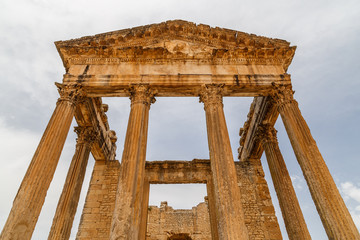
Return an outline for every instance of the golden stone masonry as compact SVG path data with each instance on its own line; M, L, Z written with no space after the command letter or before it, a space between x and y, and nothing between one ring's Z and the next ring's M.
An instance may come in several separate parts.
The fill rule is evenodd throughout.
M282 239L279 227L260 160L261 154L265 152L289 238L298 240L311 239L283 158L278 145L274 124L280 114L296 156L329 239L355 240L360 236L294 98L290 76L287 71L297 48L283 40L267 38L227 29L216 28L179 20L175 20L55 43L66 70L62 83L56 83L60 96L54 111L14 200L12 209L0 236L0 240L27 240L31 237L42 207L72 121L74 116L78 125L75 130L78 136L75 151L56 211L48 239L69 239L90 152L96 159L76 239L83 240L192 240L213 240ZM150 106L159 97L180 97L197 97L204 104L210 160L195 159L191 161L146 161L146 149ZM168 184L172 183L202 183L207 185L207 196L204 202L190 210L174 210L164 201L160 207L148 206L150 184ZM239 161L234 162L221 99L228 96L237 97L254 96L247 119L240 131ZM114 131L110 130L106 114L108 106L102 103L101 97L131 97L131 107L121 164L115 157L117 137Z

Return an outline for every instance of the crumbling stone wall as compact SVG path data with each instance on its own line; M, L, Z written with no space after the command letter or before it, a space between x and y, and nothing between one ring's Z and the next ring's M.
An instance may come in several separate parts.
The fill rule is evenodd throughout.
M265 181L264 174L260 159L252 159L235 163L236 167L239 187L241 191L241 196L243 208L245 216L245 222L249 235L249 240L278 240L282 239L280 230L272 203L266 180ZM93 172L83 211L77 236L78 240L105 240L109 239L111 220L115 204L115 195L117 188L120 165L118 161L96 161ZM206 203L202 203L190 210L175 210L168 206L155 207L153 206L149 207L148 215L147 240L156 240L181 239L186 239L187 236L193 239L211 239L211 233L208 207ZM210 164L208 170L204 169L201 171L210 171ZM180 235L176 236L177 233L186 235Z
M250 240L264 239L269 240L282 239L282 237L273 205L267 183L264 176L265 176L260 159L252 159L240 162L236 162L236 166L238 181L241 193L241 198L245 217L245 221L248 231Z
M148 212L148 219L146 240L157 240L180 239L205 240L211 239L211 233L209 215L208 207L206 202L199 203L197 206L190 209L177 209L175 210L171 207L167 205L167 202L162 202L160 208L154 206L150 206Z
M85 203L82 214L76 239L87 240L108 240L110 230L112 215L115 204L115 196L117 189L120 166L120 162L116 161L96 161L94 167Z

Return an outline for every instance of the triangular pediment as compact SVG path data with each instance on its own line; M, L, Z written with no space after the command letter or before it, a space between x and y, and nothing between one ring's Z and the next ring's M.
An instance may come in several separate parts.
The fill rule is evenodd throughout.
M95 62L98 64L108 64L123 60L125 61L162 60L180 61L193 60L222 62L226 61L239 62L239 64L244 64L268 61L283 65L285 70L290 63L295 52L295 47L291 47L288 41L263 37L232 30L215 27L215 29L207 25L193 23L180 20L174 20L161 23L143 26L74 39L66 41L59 41L55 43L67 70L70 65L86 61L88 63Z

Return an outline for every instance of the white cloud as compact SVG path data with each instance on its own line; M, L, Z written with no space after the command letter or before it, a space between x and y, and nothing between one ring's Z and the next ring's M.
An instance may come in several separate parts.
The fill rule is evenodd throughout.
M304 188L305 184L303 177L301 177L297 175L292 175L290 176L294 189L297 190L302 190Z
M341 190L344 194L347 197L352 199L356 201L360 204L360 186L356 186L354 183L347 181L348 182L341 183Z
M349 181L345 182L340 184L340 190L345 199L351 215L358 229L360 229L360 184L355 184Z

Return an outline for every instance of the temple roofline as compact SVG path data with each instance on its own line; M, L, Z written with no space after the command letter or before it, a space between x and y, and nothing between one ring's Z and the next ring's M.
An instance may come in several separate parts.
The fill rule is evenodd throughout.
M286 71L292 60L295 53L296 47L284 40L264 37L233 30L201 24L197 24L181 20L174 20L164 22L115 31L63 41L56 41L55 44L63 62L64 66L67 71L71 64L69 58L94 58L107 55L114 58L131 58L133 53L137 51L145 52L150 49L146 46L150 46L151 51L164 51L158 56L164 55L165 59L170 58L179 58L176 54L167 52L167 46L156 46L170 40L177 40L202 46L209 49L205 49L204 54L208 54L205 58L219 57L219 53L221 53L220 58L250 58L276 58L283 59L283 67ZM141 55L135 55L135 58L148 58L151 54ZM223 52L229 52L223 56ZM194 59L198 59L197 55ZM204 60L204 57L199 58Z

